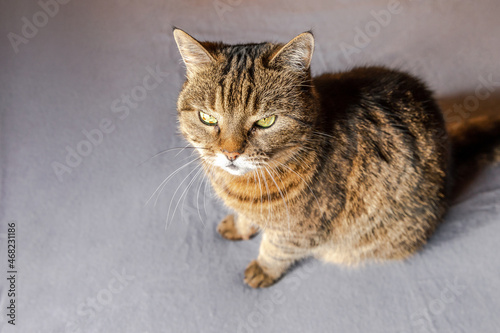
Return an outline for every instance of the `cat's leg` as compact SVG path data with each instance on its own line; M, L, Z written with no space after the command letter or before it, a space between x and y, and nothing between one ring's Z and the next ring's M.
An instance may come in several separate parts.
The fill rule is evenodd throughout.
M241 215L236 218L232 215L228 215L218 224L217 230L221 235L223 237L230 240L247 240L257 233L259 229L248 219Z
M257 260L253 260L248 266L245 271L245 275L244 282L254 288L265 288L275 283L289 268L296 261L311 255L311 250L300 246L286 238L264 233L263 238L261 243Z

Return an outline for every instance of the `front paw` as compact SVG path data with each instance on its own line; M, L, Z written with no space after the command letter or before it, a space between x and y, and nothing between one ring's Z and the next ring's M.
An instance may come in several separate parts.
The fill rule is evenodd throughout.
M245 275L244 282L253 288L265 288L270 286L275 283L277 279L270 276L266 273L262 267L258 264L257 260L253 260L248 266L245 271Z
M234 219L234 215L229 215L221 221L218 226L217 230L221 236L229 240L247 240L257 233L258 229L250 225L246 230L238 230Z

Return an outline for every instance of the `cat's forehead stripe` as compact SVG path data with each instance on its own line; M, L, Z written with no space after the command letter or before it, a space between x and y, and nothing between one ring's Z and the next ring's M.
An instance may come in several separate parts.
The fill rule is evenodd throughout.
M258 100L254 90L255 61L262 52L263 44L255 44L250 45L237 45L229 47L223 51L226 59L226 63L222 70L222 77L218 83L219 88L216 93L220 95L221 107L225 110L229 111L237 106L244 110L252 111L252 115L256 112L255 108ZM240 96L240 100L236 99Z
M246 109L248 108L249 101L250 99L251 94L252 96L253 89L251 84L248 84L246 88L246 92L243 96L242 94L242 99L244 100L243 104L243 108Z

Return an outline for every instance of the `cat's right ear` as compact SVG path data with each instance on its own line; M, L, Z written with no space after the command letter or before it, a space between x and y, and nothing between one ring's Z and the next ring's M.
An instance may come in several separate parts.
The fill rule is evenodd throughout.
M173 31L174 38L178 47L180 53L186 66L187 72L188 77L192 76L201 69L215 61L212 56L198 41L182 30L175 27Z

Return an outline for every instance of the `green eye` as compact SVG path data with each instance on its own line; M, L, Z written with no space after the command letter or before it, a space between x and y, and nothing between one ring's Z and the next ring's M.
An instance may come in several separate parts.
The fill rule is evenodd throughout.
M217 125L218 122L216 118L208 114L201 111L199 111L199 115L200 119L204 124L212 126Z
M262 128L268 128L274 124L276 119L276 116L274 115L272 116L261 119L256 122L256 125Z

